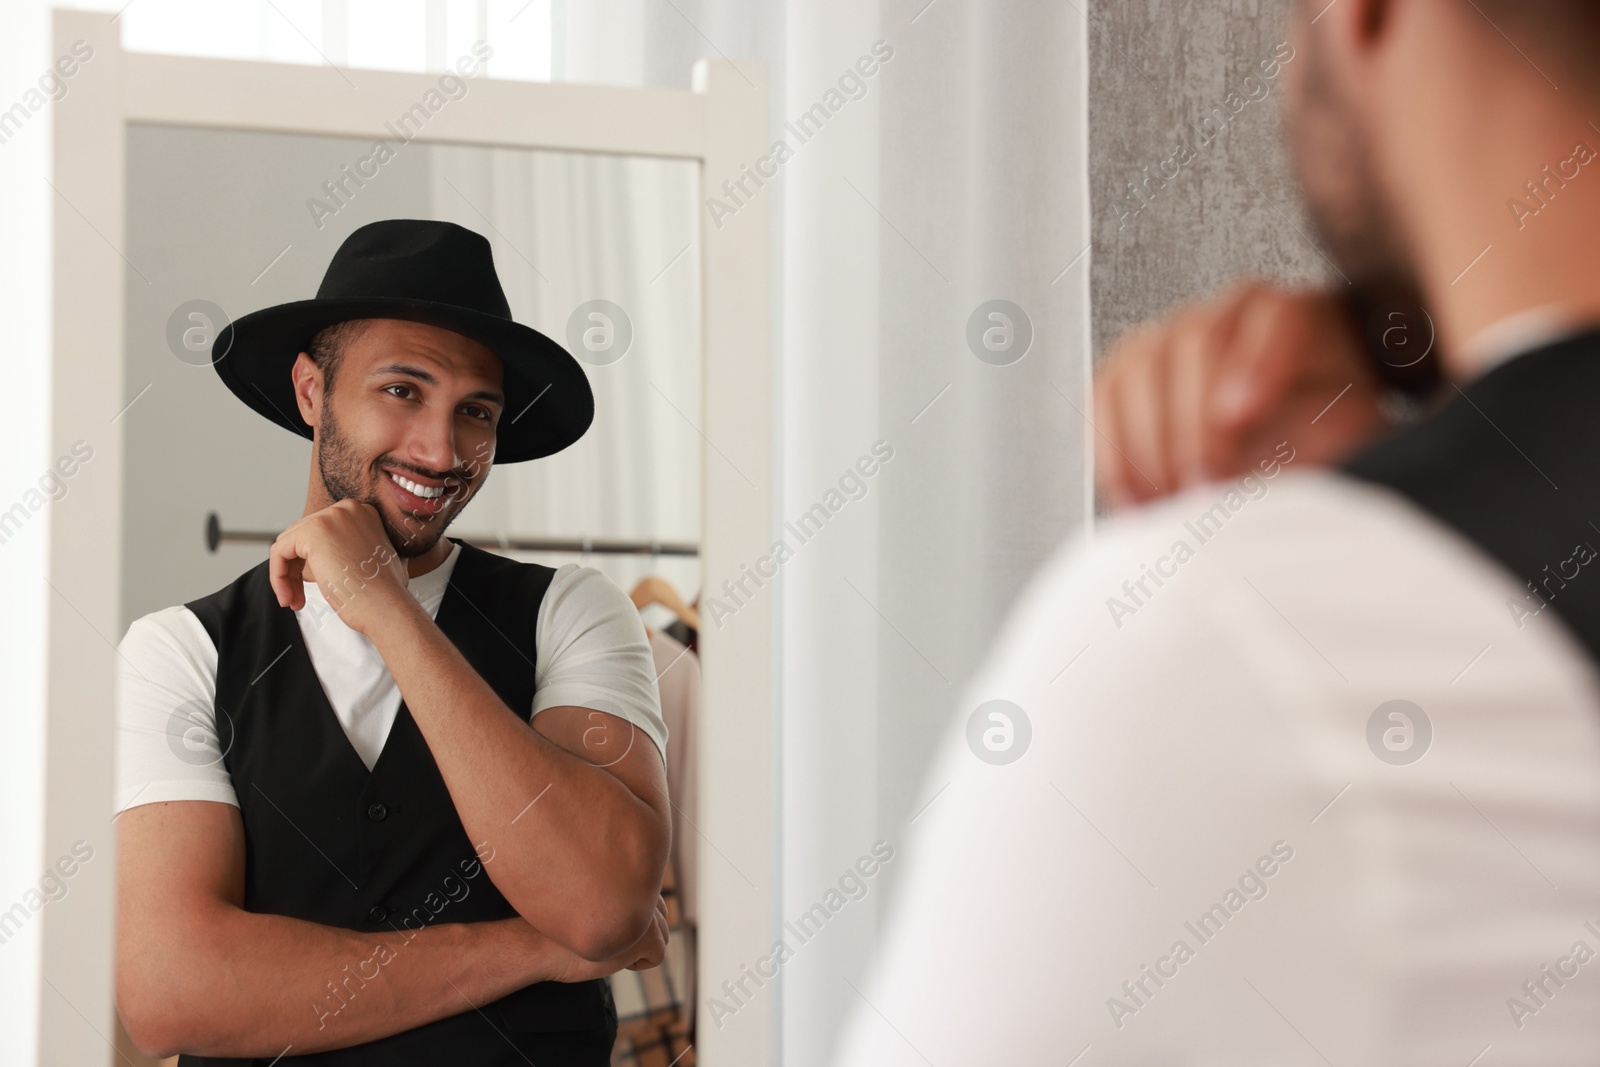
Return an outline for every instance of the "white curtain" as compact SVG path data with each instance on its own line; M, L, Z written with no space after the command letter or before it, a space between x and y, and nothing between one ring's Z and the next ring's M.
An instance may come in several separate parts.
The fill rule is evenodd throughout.
M795 154L765 191L774 220L776 407L782 425L774 480L781 488L774 527L816 504L878 440L895 455L785 568L780 590L781 844L774 871L779 919L795 919L879 838L897 844L900 830L938 791L922 772L938 731L955 714L954 695L978 664L1009 603L1053 547L1092 515L1087 444L1088 319L1087 24L1078 6L1039 0L768 0L676 0L669 8L632 0L586 0L554 31L558 76L685 87L695 57L756 59L768 65L773 139L786 138ZM777 1053L785 1064L825 1064L843 1015L861 1003L850 987L870 947L878 909L891 902L895 865L890 862L861 903L843 909L780 970ZM967 322L979 305L1000 298L1021 307L1033 329L1032 349L1009 367L983 362L967 344ZM782 126L812 108L880 40L894 55L803 145ZM630 14L645 33L610 39L605 28ZM707 974L702 996L716 991L720 976Z
M1089 365L1086 26L1071 4L943 0L869 4L816 1L788 6L787 112L798 115L876 40L895 49L871 88L854 127L828 127L790 168L787 212L784 464L789 512L806 507L872 440L890 441L896 454L863 504L876 503L831 546L793 565L784 620L784 917L802 913L879 839L898 846L901 828L938 794L940 783L924 781L924 765L935 739L953 714L955 693L977 666L1010 601L1054 545L1091 516L1086 465L1085 386ZM824 1063L843 1014L863 1007L850 985L868 952L878 910L892 906L895 866L890 863L869 892L875 908L848 907L784 971L784 1063ZM1032 346L1020 361L1001 367L980 360L968 343L968 322L980 305L999 298L1019 306L1032 326Z

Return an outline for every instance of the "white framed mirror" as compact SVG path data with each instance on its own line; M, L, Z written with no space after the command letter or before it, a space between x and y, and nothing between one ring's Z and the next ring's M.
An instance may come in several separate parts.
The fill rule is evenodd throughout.
M65 1062L114 1061L112 1001L114 654L93 636L122 633L131 618L216 588L265 553L247 538L298 518L298 502L280 488L214 498L206 489L249 477L251 466L302 444L228 406L205 404L219 383L168 342L168 328L186 301L209 300L229 316L309 294L341 236L372 218L412 217L454 220L489 237L515 317L578 350L597 396L596 433L554 461L507 469L450 531L453 536L651 546L651 550L519 555L553 565L580 559L627 587L646 573L668 574L686 592L718 587L770 552L771 487L766 206L756 198L730 220L711 218L705 193L762 155L765 102L759 66L700 63L693 92L474 80L462 101L441 92L440 76L123 52L115 23L95 14L55 12L57 49L93 48L73 83L74 106L53 112L55 439L91 441L98 462L123 471L112 492L78 493L59 502L48 577L78 614L52 622L45 844L51 855L81 839L105 846L68 903L41 916L45 973L62 979L41 997L41 1055ZM767 952L773 925L772 602L700 632L699 807L689 824L706 847L697 849L698 968L705 988ZM722 1028L700 1027L697 1056L712 1065L764 1062L770 1051L770 1002L755 1002ZM393 161L371 161L373 141L420 102L427 114ZM195 519L215 510L223 542L211 556ZM610 358L623 324L632 337L621 358ZM367 185L349 184L347 167L366 168ZM671 556L661 545L695 546L698 555Z

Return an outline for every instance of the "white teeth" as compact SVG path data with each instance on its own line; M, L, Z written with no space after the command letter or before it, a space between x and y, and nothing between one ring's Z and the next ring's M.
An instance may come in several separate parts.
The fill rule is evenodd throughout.
M435 487L425 486L402 477L392 472L387 472L392 479L403 488L417 496L426 499L436 498L444 494L445 487Z

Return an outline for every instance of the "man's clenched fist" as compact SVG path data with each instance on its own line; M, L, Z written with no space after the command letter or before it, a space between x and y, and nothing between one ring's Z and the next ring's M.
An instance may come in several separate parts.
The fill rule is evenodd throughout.
M371 624L381 619L392 605L408 597L409 572L405 560L396 554L376 509L365 502L346 498L300 519L281 532L270 550L269 581L280 605L299 611L305 606L304 582L316 580L325 599L348 627L371 637Z

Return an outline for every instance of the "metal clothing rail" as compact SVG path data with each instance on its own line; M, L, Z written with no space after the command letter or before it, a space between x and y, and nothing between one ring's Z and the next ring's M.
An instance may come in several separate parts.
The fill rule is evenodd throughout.
M646 540L615 540L591 538L552 538L506 537L502 535L459 535L461 540L485 550L591 554L698 557L700 546L691 542ZM206 520L205 539L209 551L215 553L221 543L274 543L278 536L275 532L224 530L217 512L209 512Z

